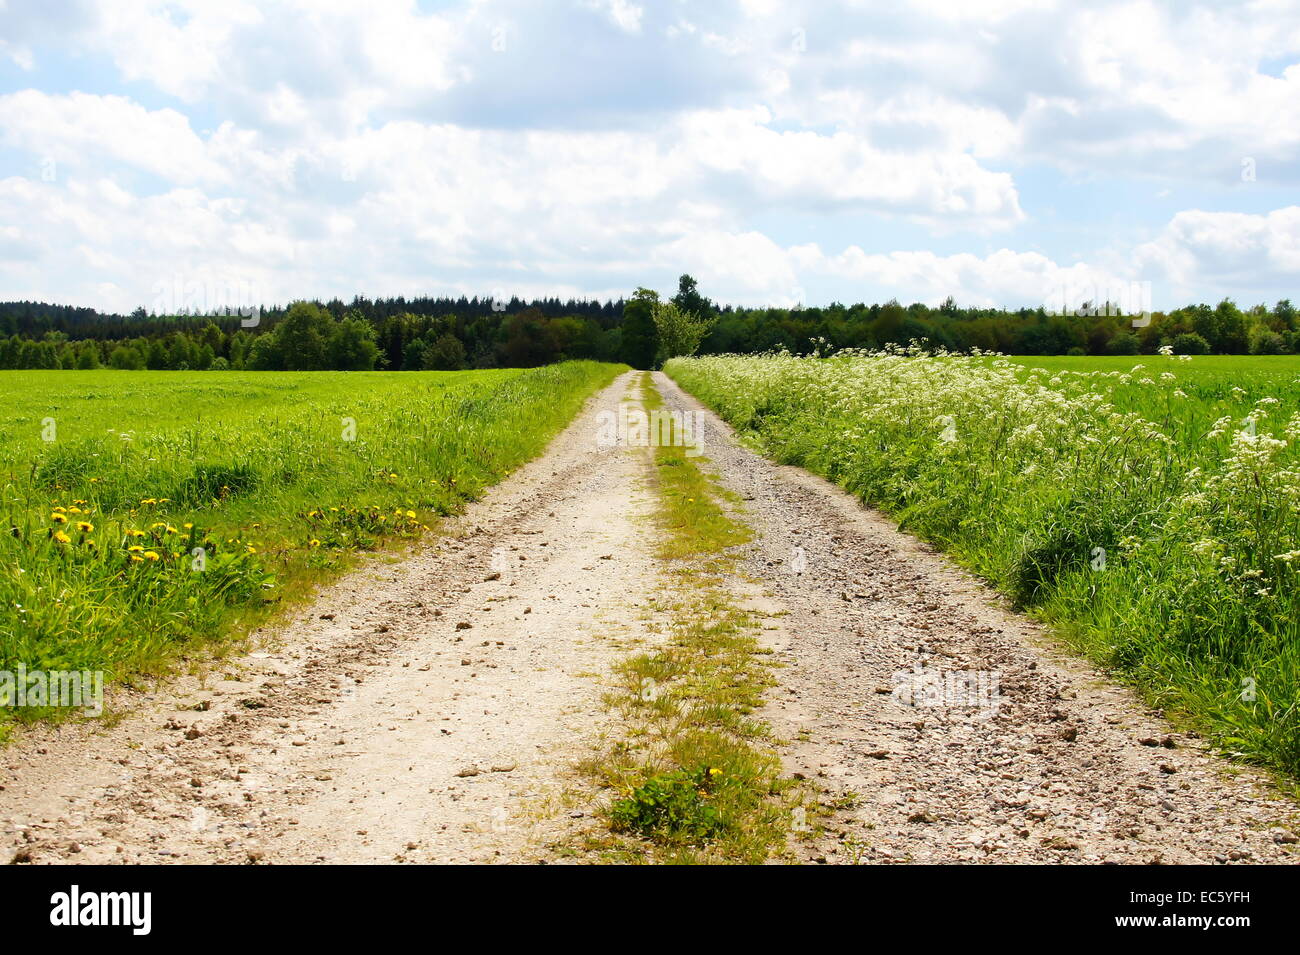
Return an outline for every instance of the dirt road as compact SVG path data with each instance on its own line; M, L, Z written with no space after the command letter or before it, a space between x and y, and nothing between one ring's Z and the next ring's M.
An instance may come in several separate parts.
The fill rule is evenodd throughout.
M446 528L449 534L400 560L378 558L336 585L262 641L262 650L229 663L204 682L185 677L130 701L132 712L122 720L35 730L0 755L0 842L19 862L584 862L578 836L601 827L594 794L574 765L617 737L619 726L602 701L615 662L660 639L646 604L666 579L654 556L651 450L599 447L597 415L636 393L636 378L625 376L593 400L541 458L524 467ZM805 473L772 465L736 443L714 416L704 412L708 464L741 498L756 540L745 548L737 591L764 590L765 633L782 665L765 711L788 770L815 785L826 812L791 834L790 859L819 862L1292 862L1300 812L1256 775L1213 758L1084 665L1059 653L1034 625L1004 609L985 588L842 493ZM669 406L702 410L660 374L655 381Z

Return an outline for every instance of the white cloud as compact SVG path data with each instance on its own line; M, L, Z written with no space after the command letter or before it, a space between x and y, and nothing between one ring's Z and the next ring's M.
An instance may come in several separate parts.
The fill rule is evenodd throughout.
M218 182L225 178L222 169L207 157L205 143L193 132L186 117L172 109L150 111L124 97L86 94L49 95L33 89L0 97L0 143L78 169L90 169L103 160L119 161L177 183Z
M590 8L604 12L610 21L622 31L632 34L641 33L644 9L639 5L626 0L587 0L587 4Z
M974 22L993 23L1015 14L1031 11L1050 10L1059 6L1056 0L965 0L959 3L953 3L948 0L915 0L914 6L929 15L942 20L949 20L964 23Z
M915 298L935 305L950 294L963 304L983 306L1072 307L1105 296L1108 290L1126 289L1132 281L1126 276L1088 263L1061 265L1039 252L1019 252L1004 248L983 256L966 253L940 255L924 250L869 254L854 246L834 256L821 258L804 251L803 257L809 269L871 283L898 291L900 297Z
M12 45L0 38L0 53L9 57L17 66L26 71L32 70L35 64L32 52L26 47Z
M737 295L789 287L791 273L772 256L773 242L757 230L740 228L752 203L803 210L844 205L914 220L993 228L1021 217L1009 176L986 172L969 156L900 156L879 151L852 133L774 132L765 110L692 111L659 131L484 130L403 120L341 137L285 146L227 122L201 140L173 110L148 111L119 97L50 97L34 91L0 99L0 115L16 144L76 158L78 175L34 188L26 179L11 179L5 219L29 223L49 240L48 248L104 247L108 255L80 263L93 274L74 279L84 295L95 277L143 300L159 273L217 272L254 281L271 296L326 294L472 281L581 283L583 275L606 270L634 284L645 263L682 262L698 252L701 266ZM161 191L138 186L115 171L112 161L155 173L171 185ZM746 236L744 247L710 238L734 232ZM51 261L51 275L67 270Z
M855 204L951 225L962 222L986 229L1012 224L1023 217L1011 176L983 169L974 158L965 153L943 151L889 152L874 148L866 138L842 130L828 136L810 131L778 131L770 127L771 114L761 107L753 110L711 111L684 116L678 149L704 168L736 176L760 197L809 203Z
M770 238L759 232L732 233L701 229L656 246L652 259L667 275L690 271L708 289L728 290L728 301L752 304L794 304L800 284L789 251L781 248Z
M432 291L439 288L632 289L651 271L694 270L715 297L743 301L825 298L855 284L935 299L951 294L987 304L1033 303L1059 285L1149 278L1190 298L1259 285L1283 287L1300 277L1294 213L1170 213L1157 199L1233 183L1243 157L1257 158L1260 190L1300 179L1300 9L1282 2L1171 5L1139 0L1078 5L1032 0L822 4L796 9L768 0L684 6L601 0L539 5L522 0L466 0L425 10L413 0L175 0L96 5L70 0L67 4L0 6L0 53L25 66L34 88L0 93L0 222L0 298L44 288L49 299L94 302L103 288L128 306L141 303L160 271L245 276L272 296ZM1058 167L1099 185L1043 231L1045 167ZM71 58L87 65L86 84L115 68L118 82L79 91L70 80L54 92L43 69ZM1121 225L1097 229L1093 195ZM41 182L37 168L48 157L59 167L55 182ZM508 43L495 50L492 30L503 28Z
M240 0L182 0L176 3L147 0L140 2L105 4L99 7L95 32L89 37L90 45L109 51L125 79L144 81L182 99L193 101L222 80L229 63L242 52L231 41L240 28L257 25L261 20L256 5Z
M1288 285L1300 293L1300 206L1290 206L1262 214L1251 214L1189 210L1178 213L1156 239L1138 246L1134 256L1139 271L1151 273L1176 288L1186 290L1208 283L1225 290L1233 290L1252 295L1266 289L1285 289Z

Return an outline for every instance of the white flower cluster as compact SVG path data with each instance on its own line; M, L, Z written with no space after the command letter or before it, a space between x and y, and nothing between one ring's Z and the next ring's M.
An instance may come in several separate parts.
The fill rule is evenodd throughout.
M1276 579L1297 557L1300 539L1300 413L1293 414L1278 434L1265 430L1268 418L1283 403L1276 397L1259 398L1246 415L1222 413L1250 396L1236 384L1225 394L1194 379L1182 389L1169 388L1176 376L1164 371L1156 382L1138 363L1127 372L1050 370L987 354L958 355L913 345L874 351L850 350L804 358L782 353L759 356L709 356L671 361L668 372L739 428L752 428L769 450L837 477L866 498L891 508L944 506L964 501L962 524L996 536L1009 528L1032 534L1032 527L1016 526L1017 515L1046 515L1065 501L1094 501L1130 516L1119 538L1121 555L1160 554L1162 575L1176 565L1189 574L1203 574L1211 560L1220 574L1251 588L1245 597L1276 594ZM1206 431L1207 411L1218 418Z

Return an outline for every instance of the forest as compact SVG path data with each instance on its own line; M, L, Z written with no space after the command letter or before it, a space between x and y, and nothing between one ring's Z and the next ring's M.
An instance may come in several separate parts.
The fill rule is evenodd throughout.
M657 368L668 355L659 345L654 317L659 293L639 288L630 298L606 301L546 299L497 301L487 298L358 298L263 308L254 320L237 314L157 315L138 307L131 315L105 314L92 309L32 302L0 302L0 369L303 370L450 370L539 366L570 359L621 361L637 368ZM1088 304L1065 314L1036 309L961 308L951 297L939 305L887 303L785 308L755 308L719 305L702 295L691 275L682 275L670 303L704 321L708 329L698 347L698 354L757 353L785 350L800 356L820 349L875 348L918 340L955 351L985 350L1015 355L1149 355L1168 345L1178 354L1286 354L1300 351L1300 327L1290 300L1243 308L1227 298L1214 305L1195 304L1134 319L1106 303Z

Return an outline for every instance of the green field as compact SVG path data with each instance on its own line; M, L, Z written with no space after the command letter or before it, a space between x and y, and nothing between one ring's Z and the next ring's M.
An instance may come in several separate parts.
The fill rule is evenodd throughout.
M1122 375L1141 365L1148 377L1166 372L1177 373L1177 386L1195 400L1213 402L1231 397L1234 386L1244 390L1248 398L1273 397L1285 400L1300 393L1300 355L1256 356L1197 356L1187 361L1158 356L1108 356L1096 357L1040 356L1010 357L1010 362L1029 368L1042 368L1052 372L1102 372ZM1129 395L1141 402L1148 397L1139 386L1116 389L1118 401L1127 402Z
M1290 357L995 358L876 353L817 358L724 356L673 360L664 369L772 456L825 475L956 556L1025 607L1047 619L1080 650L1142 688L1156 704L1193 721L1229 753L1300 775L1300 359Z
M613 380L623 366L573 362L532 370L402 373L0 372L0 477L6 532L0 539L0 672L20 664L39 670L103 670L111 681L161 670L181 656L207 651L266 616L285 597L298 596L346 567L354 552L420 534L541 450L593 392ZM0 735L6 719L48 712L32 708L0 710Z

